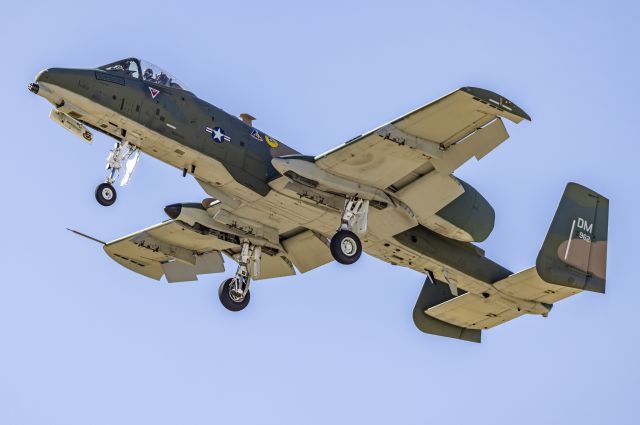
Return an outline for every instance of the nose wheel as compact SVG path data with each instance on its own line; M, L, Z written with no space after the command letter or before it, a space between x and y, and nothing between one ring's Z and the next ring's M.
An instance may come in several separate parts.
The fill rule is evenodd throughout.
M106 167L108 174L104 182L97 186L95 193L96 200L101 205L106 206L110 206L114 204L117 196L116 191L113 185L117 181L120 176L121 169L124 168L124 174L120 181L120 186L125 186L129 181L132 173L139 159L139 149L135 146L126 141L117 141L114 145L109 154ZM123 162L126 165L123 167Z
M106 206L111 206L116 201L117 195L115 188L109 183L102 183L97 186L95 193L96 201L101 205Z

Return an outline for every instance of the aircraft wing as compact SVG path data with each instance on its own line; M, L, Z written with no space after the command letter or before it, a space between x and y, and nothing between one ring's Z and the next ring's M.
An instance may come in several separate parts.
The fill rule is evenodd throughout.
M190 226L178 220L168 220L161 223L107 243L103 245L104 250L112 259L128 269L153 279L160 280L164 274L168 282L195 281L200 274L219 273L225 271L222 252L236 261L240 247L234 242L196 231ZM292 275L296 273L288 258L280 253L262 253L260 275L255 280Z
M197 233L175 220L169 220L105 244L103 248L112 259L128 269L157 280L166 275L167 281L174 282L196 280L199 274L224 272L224 266L221 254L223 250L233 248L233 244L210 236Z
M501 118L506 118L515 123L531 119L522 109L502 96L487 90L471 87L463 87L437 100L419 108L376 129L357 137L338 147L315 158L316 164L328 172L382 189L392 186L398 189L434 169L441 175L448 175L472 157L481 158L509 137Z

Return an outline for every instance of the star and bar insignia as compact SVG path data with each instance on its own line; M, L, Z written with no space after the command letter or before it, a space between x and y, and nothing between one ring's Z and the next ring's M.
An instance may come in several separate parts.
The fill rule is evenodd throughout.
M211 127L207 127L205 128L206 132L210 133L214 142L218 143L229 142L231 141L231 138L225 134L224 130L220 127L210 128Z

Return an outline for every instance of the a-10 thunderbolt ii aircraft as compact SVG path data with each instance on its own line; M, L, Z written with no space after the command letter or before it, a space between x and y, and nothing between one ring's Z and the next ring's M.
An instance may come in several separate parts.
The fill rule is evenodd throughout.
M116 139L107 161L108 176L95 192L98 203L108 206L116 200L115 182L127 183L141 151L192 175L209 196L202 202L175 203L164 208L170 219L103 245L107 254L119 264L150 278L172 282L197 280L197 275L224 272L222 253L239 263L234 276L220 284L219 299L231 311L243 310L250 301L250 281L304 273L334 260L346 265L355 263L363 251L390 264L408 267L427 276L412 315L417 328L428 333L479 342L482 331L528 313L546 317L555 302L584 290L604 293L609 200L586 187L568 183L534 266L516 274L485 257L483 250L473 244L488 237L494 225L494 209L472 186L451 174L470 158L480 159L508 138L503 119L516 123L531 119L519 106L494 92L472 87L463 87L318 156L303 155L253 126L253 117L243 113L240 119L198 98L170 74L142 60L130 58L93 69L48 69L40 72L28 88L53 104L50 118L90 143L93 130Z

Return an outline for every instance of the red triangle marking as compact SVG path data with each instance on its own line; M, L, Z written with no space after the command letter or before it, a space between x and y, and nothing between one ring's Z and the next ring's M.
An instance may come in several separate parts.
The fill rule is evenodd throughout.
M160 92L159 90L152 87L148 87L151 95L154 100L155 98Z

